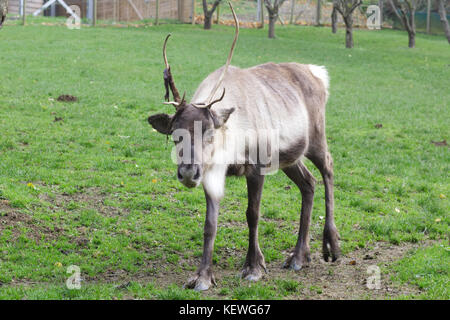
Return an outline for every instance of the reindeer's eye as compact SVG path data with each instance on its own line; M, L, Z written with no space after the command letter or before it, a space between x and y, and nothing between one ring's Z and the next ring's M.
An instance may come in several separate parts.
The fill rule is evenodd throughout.
M203 139L205 143L213 143L214 139L214 138L213 134L207 131L206 133L205 131L204 138L205 139Z

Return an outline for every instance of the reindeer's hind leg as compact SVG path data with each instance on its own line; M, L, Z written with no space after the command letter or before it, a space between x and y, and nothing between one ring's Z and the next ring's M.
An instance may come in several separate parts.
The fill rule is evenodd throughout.
M297 185L301 192L302 196L302 202L300 222L299 234L297 243L293 253L287 260L284 265L285 268L290 268L296 270L298 270L309 264L310 260L309 233L310 220L313 204L315 180L313 176L302 162L300 161L295 165L283 169L286 175Z
M334 220L334 193L333 186L334 182L333 161L327 145L325 135L323 135L319 141L315 143L313 142L306 155L320 171L323 178L325 189L326 214L323 238L323 256L326 262L331 256L332 262L338 259L340 255L339 236Z

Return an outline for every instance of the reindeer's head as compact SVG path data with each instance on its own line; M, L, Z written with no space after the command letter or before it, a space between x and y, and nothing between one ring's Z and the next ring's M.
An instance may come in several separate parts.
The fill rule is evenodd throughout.
M175 107L175 114L171 115L165 114L157 114L149 117L148 121L152 127L160 133L172 136L176 146L176 154L178 166L177 176L180 182L190 188L198 186L201 182L203 173L209 162L214 152L214 140L218 131L226 122L235 109L231 107L215 111L212 107L217 103L223 100L225 93L224 88L220 98L211 101L220 85L231 61L232 56L239 32L239 25L233 9L230 5L236 24L236 31L234 40L224 70L222 74L206 102L202 103L187 103L185 100L185 94L181 97L175 85L168 62L166 52L167 41L171 34L166 37L163 48L163 56L166 67L164 71L164 80L166 91L165 100L169 101L169 87L175 100L170 102L164 102Z

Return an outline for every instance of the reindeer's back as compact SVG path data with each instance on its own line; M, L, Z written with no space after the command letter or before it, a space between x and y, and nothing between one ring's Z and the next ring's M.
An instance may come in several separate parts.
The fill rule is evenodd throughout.
M293 63L268 63L245 69L230 66L221 87L217 90L215 98L221 96L222 88L226 89L225 98L220 102L213 106L213 110L218 111L222 108L236 108L235 112L229 118L227 125L231 132L236 132L247 129L259 132L266 130L278 130L280 155L290 155L289 158L295 158L306 150L311 132L317 124L317 119L321 123L328 94L328 76L325 68L316 66ZM223 66L209 75L198 88L192 100L194 102L204 102L217 82L223 70ZM293 159L287 159L288 163Z

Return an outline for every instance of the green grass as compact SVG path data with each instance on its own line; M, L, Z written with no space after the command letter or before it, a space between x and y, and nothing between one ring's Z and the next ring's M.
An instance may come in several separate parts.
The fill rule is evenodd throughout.
M450 294L449 289L450 285L449 281L450 263L450 246L443 244L437 244L431 247L419 249L397 263L393 267L396 274L392 277L402 283L408 283L416 285L423 293L416 295L407 296L401 298L440 299L450 300Z
M225 62L234 31L231 27L215 27L212 31L202 31L201 26L164 25L150 28L83 28L79 30L45 26L6 26L0 33L0 206L0 220L8 222L0 227L0 298L210 298L211 294L198 294L181 289L181 285L195 269L201 255L205 204L202 189L187 190L176 181L176 167L170 160L171 143L166 144L165 137L152 131L146 120L148 114L172 111L171 107L162 105L164 90L162 78L163 65L161 49L164 36L171 31L173 36L168 46L169 59L178 88L191 96L202 79ZM335 166L335 213L344 255L378 241L396 244L446 239L449 228L449 148L435 146L431 141L449 140L448 88L450 52L444 37L417 35L417 49L408 50L405 32L355 30L355 49L344 49L344 32L333 35L327 27L277 27L277 40L269 41L265 30L242 29L233 60L234 66L247 67L270 61L279 62L290 61L326 65L331 77L331 90L327 113L327 135ZM260 244L268 264L279 267L296 241L300 206L299 192L283 173L266 178L261 213ZM245 220L246 193L245 179L228 179L226 197L223 201L214 255L216 273L238 274L245 258L248 233ZM284 298L298 291L291 279L272 280L249 286L233 277L222 276L215 296L221 298ZM313 253L320 250L324 211L323 184L317 184L311 228ZM70 264L80 266L84 282L79 292L65 289L66 269ZM422 286L432 298L448 298L448 294L428 284ZM62 93L79 97L77 103L62 103L55 100ZM128 281L133 283L123 290L114 286ZM419 285L409 273L403 272L413 285ZM320 177L317 170L307 161L316 178ZM317 293L319 287L308 290Z

